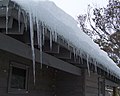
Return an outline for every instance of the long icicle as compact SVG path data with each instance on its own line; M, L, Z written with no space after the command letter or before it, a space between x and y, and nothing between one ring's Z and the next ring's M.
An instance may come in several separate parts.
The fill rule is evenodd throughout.
M24 21L25 27L26 32L27 30L27 14L23 11L22 12Z
M50 50L52 50L52 32L50 30Z
M82 52L80 52L81 60L82 65L83 63L83 56Z
M18 25L19 29L18 27L19 30L18 30L20 34L21 29L20 31L21 27L20 29L21 25L20 25L21 13L21 9L19 7L18 14Z
M55 34L55 42L57 42L58 36L56 31Z
M42 24L42 42L43 46L44 44L45 37L44 36L45 32L44 34L45 30L45 26L46 25Z
M97 64L96 59L94 62L95 66L94 64L95 68L95 72L97 73Z
M40 53L41 59L40 57L41 65L41 70L42 68L42 30L41 32L42 26L41 28L42 24L41 23L40 28Z
M34 35L33 22L33 18L31 13L29 13L30 23L30 32L31 46L32 51L33 65L33 75L34 79L33 77L34 81L34 86L35 84L36 78L35 74L36 76L35 71L35 56L34 43Z
M87 62L88 74L90 77L90 72L89 61L89 55L87 53Z
M6 6L6 34L8 34L8 16L9 8L10 7Z

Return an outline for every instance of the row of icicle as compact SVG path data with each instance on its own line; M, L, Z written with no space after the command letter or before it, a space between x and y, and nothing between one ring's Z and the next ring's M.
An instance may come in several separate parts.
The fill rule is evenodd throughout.
M41 22L38 18L35 18L31 12L28 13L29 15L30 16L26 15L27 14L23 11L21 11L20 7L18 10L18 25L19 29L18 27L18 32L22 31L20 30L21 24L20 26L21 22L20 21L21 17L21 13L23 14L24 22L26 30L27 30L28 22L28 17L29 17L30 33L31 46L32 52L33 69L34 83L35 85L35 77L36 79L35 74L35 68L36 70L35 65L35 55L34 40L34 27L32 26L36 25L37 29L37 37L38 47L40 50L39 49L40 53L40 58L41 68L42 70L42 45L44 45L45 36L43 35L45 35L45 31L47 30L45 23ZM57 42L57 38L58 36L57 32L54 31L54 33L49 27L50 33L50 47L52 50L52 41L53 41ZM8 34L8 23L9 15L8 17L9 8L10 7L6 6L6 34ZM74 50L74 56L75 58L78 54L81 58L83 58L82 56L82 52L83 52L85 51L79 52L82 51L78 49L76 52L77 47L75 47ZM87 63L88 73L90 77L90 68L89 64L91 56L87 54ZM97 71L97 64L98 64L96 60L97 59L94 59L95 71L96 73ZM109 71L110 70L108 68L107 71L109 73L113 73ZM69 40L68 43L68 50L69 48L70 44L69 46ZM83 65L83 61L81 61L82 63Z

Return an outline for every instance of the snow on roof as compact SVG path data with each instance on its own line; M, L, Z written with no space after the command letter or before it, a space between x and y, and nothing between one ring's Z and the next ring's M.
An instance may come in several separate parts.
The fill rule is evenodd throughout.
M64 38L70 42L79 49L83 50L84 52L101 64L112 73L116 76L120 78L120 70L118 66L108 57L107 53L106 53L99 48L99 46L92 41L77 25L77 23L74 19L59 8L52 2L51 1L43 0L36 1L32 0L12 0L12 1L17 3L23 9L27 12L27 13L32 14L32 18L38 20L42 21L46 25L53 31L57 32L58 34L63 36Z

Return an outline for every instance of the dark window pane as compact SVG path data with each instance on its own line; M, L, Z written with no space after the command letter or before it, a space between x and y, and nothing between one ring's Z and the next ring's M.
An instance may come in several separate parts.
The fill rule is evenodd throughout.
M26 70L14 67L13 66L12 71L11 84L11 88L24 89L25 89L26 73Z

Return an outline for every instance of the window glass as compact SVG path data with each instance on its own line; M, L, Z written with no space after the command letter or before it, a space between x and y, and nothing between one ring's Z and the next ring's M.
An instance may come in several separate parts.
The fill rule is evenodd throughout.
M26 77L26 70L24 69L13 67L12 68L11 81L10 87L12 88L21 89L25 89Z

